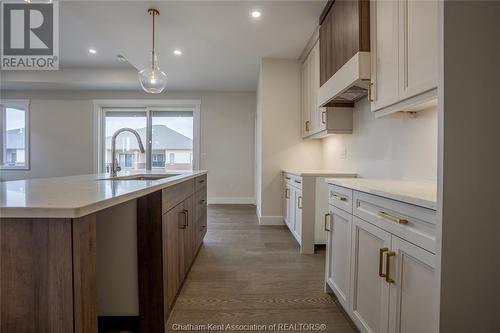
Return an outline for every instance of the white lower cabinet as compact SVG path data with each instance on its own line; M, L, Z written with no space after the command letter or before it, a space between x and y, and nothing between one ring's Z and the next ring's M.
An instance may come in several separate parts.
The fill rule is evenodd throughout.
M391 234L375 226L356 217L353 217L352 244L351 287L350 291L351 297L349 312L353 320L359 329L363 332L388 332L389 293L389 284L380 275L384 267L381 267L380 260L381 249L390 249Z
M390 289L389 332L394 333L398 332L403 333L410 332L414 333L423 332L430 333L437 332L436 324L437 316L437 307L434 301L435 261L435 255L396 236L392 236L391 250L395 253L394 260L394 268L390 275L394 277L394 282L390 284Z
M302 217L303 201L302 190L296 189L294 189L294 198L295 196L294 202L295 206L294 207L295 216L293 230L296 238L298 241L300 245L301 243L302 236L301 238L302 230Z
M349 299L351 259L351 239L352 217L350 214L330 205L330 211L325 217L325 230L327 233L327 247L332 250L328 252L328 256L326 262L326 282L334 292L339 302L347 309L349 304Z
M283 210L284 212L284 220L287 225L299 244L301 244L302 220L302 207L303 203L302 190L298 188L285 183L285 190L284 197L285 197Z
M391 224L372 218L369 223L362 218L367 210L359 209L360 201L367 198L359 192L345 189L342 195L354 197L352 215L348 210L352 207L329 204L329 213L325 215L325 230L327 234L327 243L325 281L360 331L373 333L437 333L437 303L435 283L435 254L429 251L435 248L430 244L427 249L416 245L412 242L418 240L411 234L419 230L418 223L427 223L413 218L415 216L425 217L429 212L421 207L406 205L387 199L381 199L378 203L377 209L383 209ZM335 186L330 186L330 192L336 190ZM393 217L405 216L407 220Z

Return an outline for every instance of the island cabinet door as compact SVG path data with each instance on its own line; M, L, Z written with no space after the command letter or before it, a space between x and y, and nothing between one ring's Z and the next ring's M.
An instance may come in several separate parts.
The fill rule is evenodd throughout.
M383 276L385 273L385 266L382 260L390 250L391 235L385 231L375 226L356 217L353 217L351 272L351 298L349 314L361 332L366 332L385 333L388 329L389 285Z
M166 299L166 307L164 307L166 321L171 308L174 302L182 281L181 274L181 262L183 259L183 252L182 231L185 221L182 215L183 203L180 203L163 215L163 256L163 260L164 274L163 272L164 296Z
M195 229L196 229L193 218L195 214L194 212L193 195L184 201L182 205L181 215L182 227L181 232L182 236L183 256L181 263L181 280L184 280L190 268L194 258L194 253L193 244L195 241Z

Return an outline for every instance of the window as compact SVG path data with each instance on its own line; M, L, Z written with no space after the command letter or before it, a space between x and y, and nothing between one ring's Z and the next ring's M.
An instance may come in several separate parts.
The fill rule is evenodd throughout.
M127 132L120 133L116 139L116 157L122 170L138 170L142 169L163 170L192 170L197 168L195 156L198 156L199 139L199 102L189 105L175 105L184 103L177 101L168 101L164 103L152 102L152 104L163 104L146 107L140 107L141 101L95 101L99 122L99 148L98 158L99 170L103 171L112 163L111 150L112 135L121 128L132 128L138 132L146 150L144 154L140 152L135 136L131 133ZM123 108L113 106L123 104Z
M17 169L24 170L29 169L29 101L25 100L0 100L0 127L2 132L0 138L0 143L2 150L0 157L0 169Z
M133 160L133 154L120 154L119 163L122 168L132 168L133 164L138 162L134 161Z
M192 155L193 151L193 112L187 111L151 111L152 123L152 146L153 154L161 153L164 157L168 151L169 155L169 164L163 163L160 167L170 170L193 170L193 164ZM178 156L188 156L188 158L179 159ZM153 168L157 167L153 163Z
M155 167L165 167L165 154L158 154L153 153L152 156L152 166Z

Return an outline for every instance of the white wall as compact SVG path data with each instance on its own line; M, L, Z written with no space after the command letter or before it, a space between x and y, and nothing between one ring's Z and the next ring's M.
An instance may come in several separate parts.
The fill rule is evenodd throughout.
M94 172L94 120L93 99L135 99L139 98L184 99L201 99L201 168L209 170L208 185L208 201L214 203L254 203L254 131L256 103L256 95L252 92L177 92L158 95L151 95L140 92L121 92L109 91L83 92L61 91L2 91L2 98L30 99L31 153L31 171L1 171L0 179L5 180L59 176L90 173Z
M260 202L257 208L260 214L259 219L261 224L271 224L282 223L282 181L281 172L284 168L295 169L318 169L321 165L321 141L303 141L300 134L301 123L300 116L300 61L277 59L262 59L261 64L258 97L257 125L256 132L258 145L256 151L257 155L257 178L260 188Z
M323 140L322 151L323 159L322 168L347 172L356 172L363 177L406 179L436 182L437 173L437 112L435 108L419 112L413 118L410 114L399 113L376 119L370 109L367 99L357 102L354 111L354 129L352 134L341 134L333 135Z

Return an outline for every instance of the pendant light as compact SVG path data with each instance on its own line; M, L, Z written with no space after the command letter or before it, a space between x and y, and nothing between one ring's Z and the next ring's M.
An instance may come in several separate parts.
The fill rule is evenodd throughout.
M148 14L152 16L152 44L151 61L150 66L143 69L138 73L140 82L142 87L145 92L150 93L161 93L165 89L167 82L166 78L166 74L159 68L158 64L158 60L157 56L155 52L155 18L160 12L156 9L152 8L148 10Z

